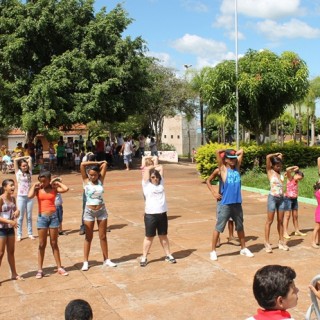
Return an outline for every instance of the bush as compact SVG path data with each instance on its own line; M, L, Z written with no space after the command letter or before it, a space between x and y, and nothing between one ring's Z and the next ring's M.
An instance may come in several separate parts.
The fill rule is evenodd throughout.
M282 146L275 144L266 144L258 146L254 143L248 144L244 144L241 146L244 151L244 156L241 171L243 172L254 169L260 172L265 172L266 162L266 155L270 153L275 153L279 152L283 154L283 167L286 167L296 165L302 168L306 168L310 166L314 166L317 162L317 158L320 157L320 148L316 146L311 147L291 142ZM229 145L214 143L210 143L198 148L195 158L197 163L197 170L199 171L201 178L206 179L217 166L216 155L216 151L222 149L235 148L235 145Z

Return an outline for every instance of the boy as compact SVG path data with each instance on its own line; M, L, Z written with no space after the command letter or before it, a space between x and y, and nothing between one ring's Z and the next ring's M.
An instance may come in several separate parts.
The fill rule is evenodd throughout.
M254 276L253 287L253 291L255 298L262 309L258 309L257 314L254 316L247 319L248 320L276 320L288 320L292 319L290 314L285 310L295 307L298 301L298 289L295 285L294 280L297 277L295 272L291 267L276 265L267 265L258 270Z
M221 200L215 229L213 233L212 248L210 255L210 260L217 260L216 248L220 233L223 232L226 224L230 218L234 221L241 246L240 254L249 257L253 257L254 255L249 249L245 247L245 235L243 225L243 218L241 188L240 166L243 158L243 149L237 151L232 149L228 149L226 150L221 150L217 152L217 160L221 178L223 185L223 192Z

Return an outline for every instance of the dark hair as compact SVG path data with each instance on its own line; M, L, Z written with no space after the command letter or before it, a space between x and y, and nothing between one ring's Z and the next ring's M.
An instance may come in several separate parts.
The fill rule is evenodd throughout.
M10 183L13 183L14 185L14 180L12 179L5 179L5 181L4 179L0 188L0 194L1 196L4 192L4 188Z
M149 179L151 182L151 175L154 174L159 180L159 185L160 183L162 178L160 172L154 168L150 170L149 173Z
M317 181L313 187L315 191L319 190L320 188L320 181L318 181L318 183Z
M276 156L272 156L270 159L272 167L273 166L278 164L282 164L283 163L281 158Z
M255 298L258 302L259 306L267 310L273 309L276 304L276 299L279 297L286 297L294 280L296 276L295 271L291 268L286 266L276 265L268 265L263 267L257 271L254 277L253 286L253 291Z
M38 177L38 180L40 180L40 178L46 178L50 180L51 180L51 172L49 171L44 171L40 172L40 173Z
M18 159L18 164L19 170L22 164L23 163L27 163L28 165L28 171L27 169L26 173L29 174L29 168L30 170L29 165L29 163L24 159L20 159L19 161Z
M300 177L304 178L304 173L302 171L298 170L294 172L295 176L296 174L302 176Z
M96 161L96 155L94 154L89 154L87 157L87 161Z
M93 314L92 309L90 305L87 301L80 299L76 299L69 302L65 309L65 320L89 320L93 319Z

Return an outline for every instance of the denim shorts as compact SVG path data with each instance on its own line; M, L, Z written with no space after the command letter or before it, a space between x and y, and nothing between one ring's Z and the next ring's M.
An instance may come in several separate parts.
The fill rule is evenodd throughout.
M128 163L132 162L132 154L127 154L123 156L124 162L124 163L128 164Z
M299 210L298 209L298 199L296 198L290 198L286 197L284 198L285 206L285 211Z
M281 196L279 197L274 196L270 194L268 196L267 204L267 208L268 212L272 212L273 213L276 211L285 211L285 204L284 197Z
M108 219L108 216L107 211L105 205L103 205L100 209L96 210L91 209L86 206L85 209L83 217L84 222L85 221L95 221L95 219L100 220L104 220Z
M219 210L215 230L221 233L223 232L226 225L230 218L235 222L235 227L236 231L243 231L243 213L242 206L240 203L236 203L238 204L219 205Z
M57 207L56 205L56 211L59 223L62 223L63 219L63 207L62 205L58 205Z
M55 212L51 214L44 214L40 213L38 214L37 223L37 228L40 229L54 228L58 228L60 223L58 217L57 212Z
M160 235L167 235L168 229L168 221L167 214L165 211L164 213L156 214L145 214L144 218L145 226L145 236L148 237L152 237L156 236L156 232Z
M15 236L15 232L14 228L0 228L0 238L14 237Z

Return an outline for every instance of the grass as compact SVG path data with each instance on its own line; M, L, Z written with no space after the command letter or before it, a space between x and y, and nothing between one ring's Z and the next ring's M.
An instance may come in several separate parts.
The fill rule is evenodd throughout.
M300 170L304 173L304 179L299 182L299 196L309 198L314 198L314 191L313 186L318 180L318 171L317 167L309 167ZM244 186L268 190L270 189L269 182L266 173L262 172L258 169L259 170L254 170L248 171L242 175L242 185ZM284 185L284 187L286 183L286 179Z

